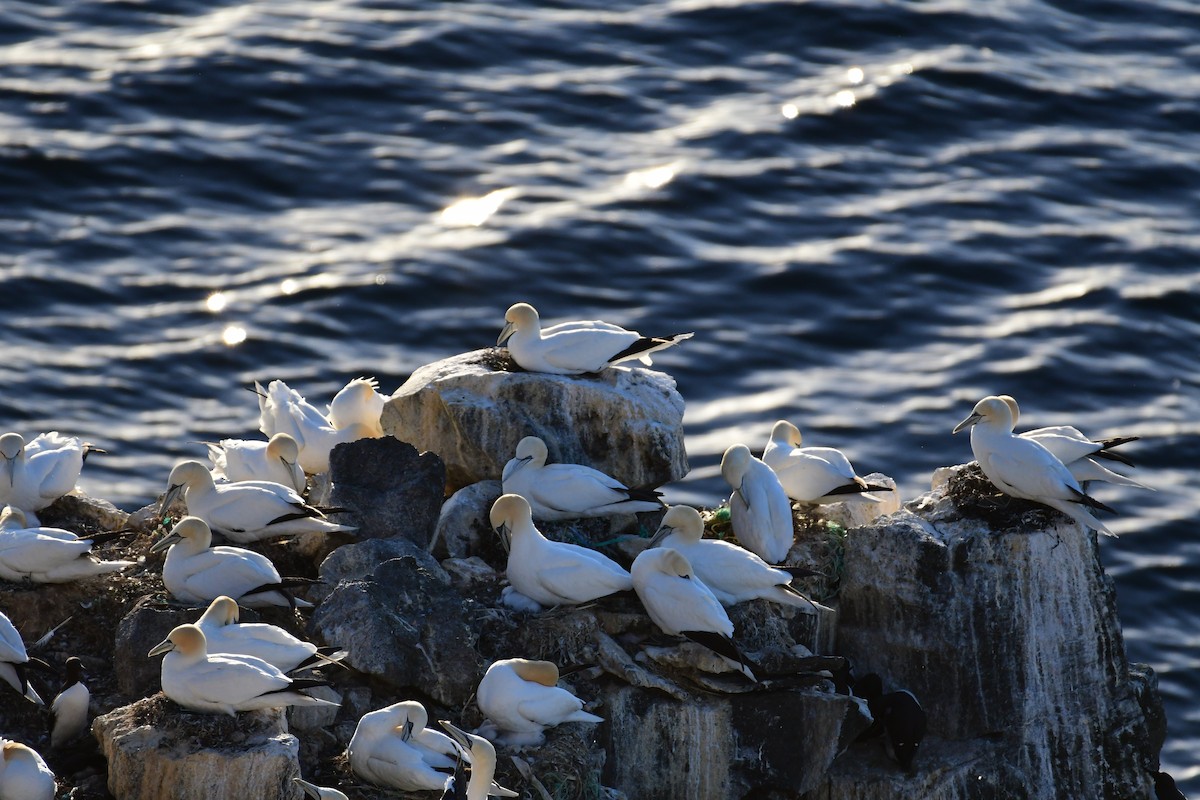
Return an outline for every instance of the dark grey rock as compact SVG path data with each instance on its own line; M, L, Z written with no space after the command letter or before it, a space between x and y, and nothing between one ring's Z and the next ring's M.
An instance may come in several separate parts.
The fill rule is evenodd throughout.
M329 501L332 506L348 509L348 513L336 515L339 522L356 525L359 539L403 537L427 548L433 535L445 493L445 469L440 458L432 452L418 453L415 447L392 436L385 436L340 444L333 449L330 456L332 488Z
M319 570L320 582L309 589L309 600L315 604L327 598L341 582L349 580L360 580L371 576L380 565L387 561L407 556L411 557L437 581L449 584L450 578L431 555L408 539L371 539L366 541L337 548L321 564Z
M114 661L115 674L121 693L132 698L147 697L159 691L162 656L147 657L147 652L165 639L172 629L179 625L194 622L204 612L203 608L192 608L170 605L149 595L140 599L121 620L117 628Z
M489 517L491 507L502 492L500 480L484 480L461 488L448 498L441 508L431 552L439 559L452 558L466 558L485 551L494 549L496 536L491 527Z

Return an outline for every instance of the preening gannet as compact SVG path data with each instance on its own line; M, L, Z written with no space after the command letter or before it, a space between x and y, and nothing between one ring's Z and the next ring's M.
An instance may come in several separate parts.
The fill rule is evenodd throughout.
M603 722L602 718L584 711L582 701L569 691L557 686L559 675L557 666L552 662L514 658L499 660L490 665L476 691L476 701L479 709L497 729L499 742L520 746L539 745L545 740L544 729L568 722Z
M769 563L779 563L785 559L794 539L794 526L789 498L774 471L762 461L754 457L746 445L738 444L730 447L724 453L721 464L722 475L733 490L729 501L732 527L741 545Z
M329 416L322 414L299 393L280 380L271 381L265 389L256 381L255 391L259 398L260 432L269 437L281 432L290 434L300 446L299 463L307 474L329 472L329 455L334 446L341 443L383 436L380 418L386 398L377 392L375 379L360 378L349 382L335 397L329 406Z
M785 420L780 420L775 423L761 459L775 472L787 495L794 501L811 504L824 504L860 498L873 502L879 502L878 498L863 493L873 491L888 491L891 487L870 485L856 474L847 457L839 450L827 447L801 447L801 433L795 425Z
M38 436L28 443L17 433L0 434L0 505L10 505L28 512L38 512L75 488L85 459L90 452L103 452L76 437L71 437L52 431Z
M532 522L529 502L519 495L505 494L493 504L489 520L508 550L506 573L512 589L505 597L506 603L529 610L537 610L542 606L573 605L632 588L631 575L618 564L600 553L577 545L547 540Z
M209 652L254 656L270 663L285 673L289 673L296 669L335 663L347 655L346 651L331 647L323 648L300 639L278 626L264 623L239 623L239 606L231 597L223 595L213 600L203 614L195 623L205 634Z
M457 760L458 750L454 740L442 733L428 727L428 713L422 704L416 701L402 701L366 714L359 721L347 749L351 769L357 776L377 785L408 791L442 790Z
M542 328L538 312L528 303L518 303L511 306L504 315L506 323L497 341L497 347L506 343L511 355L518 365L527 371L561 374L578 374L598 372L611 365L635 358L647 365L651 364L650 354L692 337L693 333L683 333L661 338L648 337L603 321L573 321Z
M514 458L507 462L502 473L503 493L520 494L529 502L534 520L559 520L658 510L662 508L658 492L651 489L631 489L609 475L585 465L563 463L547 465L547 447L543 440L535 436L527 436L518 443Z
M53 800L56 792L55 776L41 756L33 749L21 743L0 737L0 797L4 800Z
M230 482L253 481L264 481L278 483L295 491L298 495L302 495L306 487L306 476L299 463L299 445L289 433L275 433L267 441L236 439L224 439L217 443L207 443L210 459L214 466L211 472L215 480L225 480Z
M15 582L31 581L37 583L66 583L124 569L136 565L135 561L103 561L91 554L92 541L64 529L41 527L26 527L25 511L6 505L0 513L0 579Z

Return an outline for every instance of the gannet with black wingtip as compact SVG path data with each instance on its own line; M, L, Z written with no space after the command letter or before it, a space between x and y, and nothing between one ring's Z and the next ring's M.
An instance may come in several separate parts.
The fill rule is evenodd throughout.
M421 703L409 699L366 714L360 719L347 749L351 769L357 776L377 785L408 791L441 790L457 760L458 750L453 740L448 736L428 727L428 713Z
M44 702L27 678L27 665L41 666L49 671L48 665L29 657L19 633L8 617L0 611L0 679L7 683L21 695L38 705L44 705Z
M278 483L294 490L298 495L302 495L306 487L306 476L299 463L299 446L293 437L286 433L276 433L265 441L237 439L224 439L217 443L207 443L210 459L214 466L210 472L217 481L224 480L229 482L264 481Z
M54 800L56 791L55 776L41 756L33 749L21 743L0 737L0 797L4 800Z
M135 561L103 561L91 554L92 542L64 529L41 527L27 527L25 511L6 505L0 513L0 579L14 582L65 583L122 570L135 565Z
M31 512L40 511L59 498L74 490L88 452L102 452L77 437L65 436L55 431L39 435L27 443L20 434L12 432L0 435L0 504L7 504Z
M581 374L598 372L609 366L631 359L637 359L647 366L651 365L650 354L692 337L693 333L683 333L665 337L646 337L613 324L600 321L573 321L542 328L538 312L528 303L518 303L511 306L504 315L506 323L497 341L497 346L507 343L510 354L520 367L528 371L558 374Z
M798 608L806 613L815 614L820 606L791 586L792 575L769 565L758 556L742 547L720 540L703 538L704 524L700 512L689 506L678 505L670 508L664 516L657 531L650 541L649 547L666 547L679 551L687 558L695 573L723 606L731 606L751 599L764 599Z
M150 650L147 657L165 653L161 668L161 683L164 694L179 705L197 711L235 715L239 711L284 707L289 705L336 706L341 704L304 694L303 689L328 684L324 681L290 678L271 664L255 657L227 654L208 654L204 633L194 624L184 624L173 629L165 640Z
M1125 456L1115 452L1112 448L1134 441L1141 437L1117 437L1093 441L1073 426L1050 426L1024 432L1018 435L1038 442L1059 458L1081 485L1089 481L1099 481L1145 489L1153 489L1105 467L1098 459L1105 459L1133 467L1133 463ZM1020 410L1016 400L1008 395L1000 395L1012 412L1014 428L1020 416Z
M1067 467L1049 450L1037 441L1013 434L1012 410L1004 400L997 396L987 396L976 404L971 414L954 428L952 434L972 427L971 441L972 451L984 474L1000 491L1011 496L1034 501L1061 511L1086 528L1092 528L1108 535L1115 535L1087 509L1091 508L1114 511L1085 493Z
M561 520L660 510L663 504L658 498L661 493L650 489L631 489L609 475L588 466L568 463L546 464L548 453L546 443L537 436L526 436L518 443L514 458L508 461L502 472L502 485L504 494L518 494L528 499L534 520Z
M861 498L870 502L879 502L878 498L865 493L872 491L888 491L891 487L869 484L856 474L847 457L838 449L826 447L801 447L801 433L795 425L785 420L780 420L775 423L761 460L774 470L788 497L795 501L810 504L825 504Z
M496 761L495 747L486 738L463 731L445 720L439 720L440 724L451 734L463 755L464 759L471 763L471 773L465 793L458 792L459 787L447 785L444 796L462 797L466 800L485 800L489 797L519 797L518 793L498 785L494 780ZM450 795L451 790L457 793Z
M295 783L304 791L305 795L314 800L349 800L348 796L338 789L318 786L301 778L293 778L293 782Z
M313 474L328 472L330 451L338 444L365 438L377 438L383 435L379 417L386 398L378 393L374 379L359 378L344 386L329 405L330 413L328 417L280 379L271 381L265 389L256 381L255 390L259 398L260 432L269 437L281 432L290 434L300 446L299 463L306 473Z
M214 599L195 624L205 633L209 653L225 653L254 656L272 664L285 673L298 669L337 663L347 655L346 651L335 648L320 648L315 644L301 640L282 628L268 623L239 623L240 606L231 597L223 595Z
M769 563L779 563L785 559L794 539L794 526L789 498L774 471L762 461L754 457L747 446L739 444L729 447L724 453L721 464L721 474L733 490L729 502L733 530L741 545Z
M479 709L496 729L497 741L514 746L541 745L545 739L544 729L568 722L602 723L604 719L583 710L583 702L568 690L558 687L559 670L553 662L511 658L496 661L489 666L477 689L476 700Z
M726 663L752 680L757 681L746 660L732 640L734 625L713 593L694 573L691 565L683 554L673 549L657 547L644 550L636 557L631 568L634 588L652 621L667 634L685 637L717 653Z
M508 551L506 572L510 585L502 594L504 602L514 608L536 611L544 606L573 605L632 588L631 575L618 564L602 554L582 546L547 540L532 522L529 502L519 495L505 493L494 503L490 512L490 521Z
M241 545L277 537L319 532L353 531L353 527L332 522L317 508L308 504L292 489L277 483L262 481L248 481L218 485L200 461L185 461L175 465L170 474L166 492L160 506L162 515L178 497L182 496L189 514L203 519L212 530Z
M166 552L163 568L163 581L169 593L182 602L206 605L224 594L249 607L262 606L310 606L305 602L294 598L270 559L260 553L233 546L211 546L211 530L201 518L188 516L180 520L168 535L153 544L149 553Z
M90 692L83 680L85 673L83 663L79 658L72 656L66 660L64 681L61 689L50 705L53 721L51 732L51 748L57 748L64 746L87 732L90 697Z

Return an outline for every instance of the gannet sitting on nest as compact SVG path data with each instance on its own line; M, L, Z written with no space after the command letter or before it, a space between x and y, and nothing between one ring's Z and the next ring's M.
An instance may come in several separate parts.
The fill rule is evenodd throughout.
M20 434L11 432L0 436L0 504L6 504L31 512L42 510L56 500L74 490L85 460L89 452L104 452L81 440L53 431L39 435L27 444Z
M871 502L879 502L878 498L865 493L872 491L890 491L890 486L870 485L856 474L847 457L838 449L826 447L801 447L801 433L795 425L785 420L779 420L775 424L761 459L775 472L788 497L795 501L810 504L825 504L861 498Z
M21 743L0 737L0 798L7 800L53 800L56 792L55 776L40 755L33 749Z
M41 527L26 527L26 513L9 505L0 512L0 579L16 582L29 581L37 583L65 583L122 570L135 565L135 561L103 561L91 554L92 541L64 529Z
M329 406L328 416L321 413L300 394L281 380L271 381L265 389L256 381L255 391L259 398L260 432L269 437L281 432L293 437L300 447L299 462L306 473L313 474L328 472L330 451L338 444L365 438L377 438L383 435L380 417L387 398L379 393L375 379L361 378L351 381L337 393Z
M584 711L582 701L569 691L557 686L559 671L553 662L514 658L495 661L489 666L477 689L476 704L497 732L497 741L516 746L540 745L545 739L544 729L568 722L603 722L602 718Z
M777 564L785 559L794 539L794 526L789 498L774 471L762 461L754 457L744 444L730 446L724 453L721 464L721 473L733 490L729 502L733 530L741 545L769 563Z
M195 624L205 633L209 652L254 656L270 663L285 673L300 669L336 663L347 655L347 651L334 647L320 648L315 644L301 640L279 626L263 623L239 623L239 606L232 598L224 595L215 598Z
M445 734L428 727L428 714L421 702L402 701L364 715L359 721L347 749L351 769L357 776L376 785L408 791L442 790L455 765L459 752L454 740Z
M298 495L302 495L306 487L306 476L299 462L299 445L291 435L282 432L275 434L265 441L238 439L224 439L216 443L208 442L209 457L214 466L210 472L217 481L224 480L229 482L262 481L278 483L295 491Z

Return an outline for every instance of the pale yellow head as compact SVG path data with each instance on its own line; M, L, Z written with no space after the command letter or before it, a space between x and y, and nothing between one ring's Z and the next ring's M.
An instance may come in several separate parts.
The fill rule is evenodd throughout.
M526 681L532 682L551 687L557 684L559 677L558 667L552 662L531 660L515 658L509 660L509 664L516 675Z

